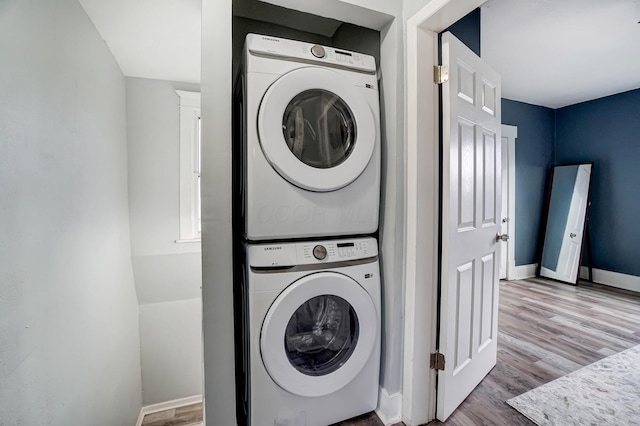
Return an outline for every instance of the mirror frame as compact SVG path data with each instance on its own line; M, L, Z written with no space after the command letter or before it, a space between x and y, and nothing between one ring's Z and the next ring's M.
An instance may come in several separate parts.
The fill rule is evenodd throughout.
M583 256L585 245L587 246L589 261L588 269L591 269L591 252L588 224L589 220L589 211L591 204L591 194L595 165L593 161L585 161L583 162L578 162L555 164L549 170L546 184L545 201L540 230L538 239L536 277L554 280L555 281L577 285L580 280L580 268L583 264L582 258ZM554 175L557 168L569 166L580 166L582 165L591 165L591 174L587 194L587 200L585 208L585 216L583 226L583 235L580 247L579 261L577 265L576 281L565 281L541 275L544 246L548 222L548 218L551 199ZM590 270L589 275L589 281L592 275Z

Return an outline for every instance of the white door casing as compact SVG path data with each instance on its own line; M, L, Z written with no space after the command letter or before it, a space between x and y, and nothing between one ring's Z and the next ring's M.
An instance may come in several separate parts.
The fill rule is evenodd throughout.
M374 115L366 101L354 86L348 84L342 76L333 70L317 67L308 67L295 70L283 75L269 87L262 100L258 116L258 130L260 144L266 158L277 173L294 185L307 190L321 192L335 191L348 185L358 178L365 169L373 154L376 141L376 129ZM283 117L288 104L295 96L309 90L323 90L338 96L348 107L353 116L356 126L356 137L353 150L341 164L328 168L318 168L307 165L296 157L286 144L283 133Z
M402 421L408 426L428 423L435 418L436 406L436 370L430 369L429 354L437 350L438 299L440 250L439 243L440 221L440 183L441 175L440 154L441 150L439 113L441 109L438 86L433 82L433 66L438 64L438 47L439 33L482 4L485 0L425 0L422 7L414 12L408 10L410 18L406 22L406 102L405 106L406 128L406 151L404 155L406 163L405 184L405 221L404 250L406 260L404 267L404 328L402 398ZM381 63L383 75L394 75L384 71L390 62L383 59ZM389 31L383 39L383 58L385 45L393 31ZM388 111L395 111L395 106L387 103ZM388 50L395 51L395 44Z
M501 139L502 176L501 177L502 200L501 207L501 234L505 234L511 237L508 233L509 212L508 209L509 205L508 188L508 169L509 165L508 156L508 151L509 147L507 138L503 135ZM508 247L512 242L508 240L500 242L500 270L499 279L506 279L507 277L508 264L507 259Z
M501 125L502 154L502 216L503 220L501 232L508 235L509 239L501 244L501 266L500 279L505 279L509 280L514 279L515 259L515 246L516 242L515 227L515 149L518 130L517 126L505 125Z
M497 333L499 278L499 245L496 237L500 230L501 196L501 103L500 76L449 32L442 35L442 61L449 71L449 80L443 84L443 153L442 246L442 266L439 351L446 356L445 369L438 373L437 418L444 422L450 415L495 365L497 356Z

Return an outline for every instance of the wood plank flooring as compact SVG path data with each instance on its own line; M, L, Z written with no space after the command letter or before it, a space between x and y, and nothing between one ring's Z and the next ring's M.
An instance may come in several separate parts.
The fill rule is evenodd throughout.
M640 294L625 291L583 282L577 287L553 281L533 278L528 280L501 282L497 365L444 424L436 420L429 425L465 426L488 425L503 426L534 425L504 401L608 356L640 344Z
M497 365L444 424L436 420L429 425L466 426L489 425L502 426L534 425L528 419L506 404L506 400L546 383L605 357L640 344L640 294L584 283L577 287L543 279L530 279L518 281L501 282ZM148 423L147 418L152 415L146 415L142 426L186 426L202 420L202 407L199 403L199 420L188 419L186 423L180 423L170 417L161 420L162 414L154 413L156 419ZM382 426L383 424L373 412L355 419L339 423L338 426Z
M178 408L166 410L145 415L143 419L142 426L188 426L198 424L203 422L203 403L197 403L191 405L183 406Z

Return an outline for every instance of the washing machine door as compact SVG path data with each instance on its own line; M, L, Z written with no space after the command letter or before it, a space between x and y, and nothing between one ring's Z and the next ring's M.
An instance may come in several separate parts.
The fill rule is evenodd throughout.
M363 172L371 159L375 146L378 131L372 110L359 91L342 76L333 70L314 67L304 67L285 74L270 86L262 99L258 116L259 140L263 151L271 166L284 178L294 185L307 190L318 192L334 191L350 184Z
M327 395L340 389L352 381L365 365L372 353L378 331L378 322L375 306L370 296L356 281L342 274L330 272L321 272L308 275L294 282L279 295L271 306L264 320L260 340L261 355L267 372L276 383L285 390L296 395L311 397Z

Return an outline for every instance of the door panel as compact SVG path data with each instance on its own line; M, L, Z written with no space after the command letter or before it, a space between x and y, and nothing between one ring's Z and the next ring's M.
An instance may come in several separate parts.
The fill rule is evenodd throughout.
M499 246L496 237L500 230L502 156L500 130L500 78L492 69L448 32L442 36L442 62L450 68L449 80L443 84L443 137L442 266L439 349L445 356L445 370L439 371L438 386L437 418L444 421L495 365L497 352L497 308L499 265L497 259Z
M494 321L495 317L494 312L496 309L494 293L495 269L495 252L481 258L482 266L481 299L480 303L481 307L480 324L480 332L479 351L482 351L484 347L490 344L495 338L494 331L495 333Z
M460 119L458 125L458 135L457 146L452 146L452 152L457 149L458 155L457 154L458 162L455 164L456 176L458 183L458 196L459 200L457 204L458 216L458 231L462 232L474 229L476 208L475 210L476 191L475 178L476 174L475 167L476 150L473 123L464 119Z
M473 261L457 267L456 297L457 301L455 306L456 310L455 351L455 357L454 374L466 365L472 355L472 337L471 333L472 325L473 298L472 297L473 287L474 265Z
M494 226L497 222L496 217L497 207L495 198L497 189L497 182L495 178L496 172L496 151L495 147L496 143L495 134L484 129L482 134L483 140L484 180L483 191L484 189L482 203L484 207L483 226Z

